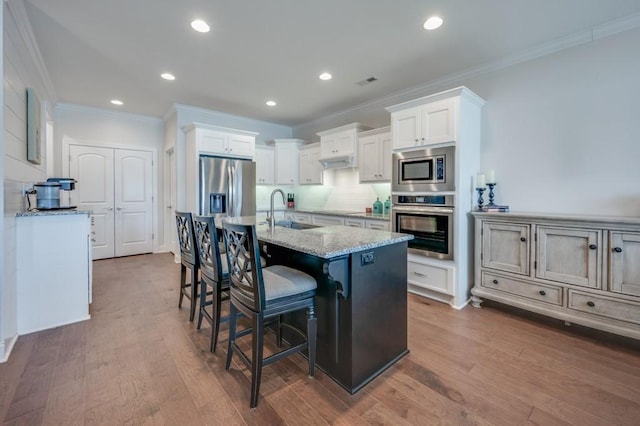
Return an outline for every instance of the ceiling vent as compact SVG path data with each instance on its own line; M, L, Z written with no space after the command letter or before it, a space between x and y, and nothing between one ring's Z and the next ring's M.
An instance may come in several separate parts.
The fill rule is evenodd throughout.
M358 82L356 84L360 86L364 86L374 82L378 80L377 78L373 76Z

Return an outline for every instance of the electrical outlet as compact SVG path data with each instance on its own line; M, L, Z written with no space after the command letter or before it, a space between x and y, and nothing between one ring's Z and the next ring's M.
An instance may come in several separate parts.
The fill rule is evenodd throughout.
M374 252L368 252L366 253L362 253L361 256L361 266L369 265L374 263Z

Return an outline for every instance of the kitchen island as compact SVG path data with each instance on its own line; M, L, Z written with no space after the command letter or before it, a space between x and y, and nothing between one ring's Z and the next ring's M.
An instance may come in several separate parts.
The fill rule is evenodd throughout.
M304 271L315 278L318 284L316 297L317 339L316 365L330 377L350 393L355 393L407 353L407 241L411 239L411 235L342 226L331 226L300 230L277 226L272 229L258 223L256 230L262 252L269 265L282 264ZM303 311L289 316L287 320L304 329L306 322ZM224 219L236 223L255 223L254 217Z

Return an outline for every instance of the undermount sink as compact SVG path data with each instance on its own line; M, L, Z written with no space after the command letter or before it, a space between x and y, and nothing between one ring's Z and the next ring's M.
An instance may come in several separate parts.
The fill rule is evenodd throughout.
M283 221L276 221L275 225L278 226L301 230L308 229L318 228L321 226L317 225L314 225L306 223L290 221L286 220L281 220Z

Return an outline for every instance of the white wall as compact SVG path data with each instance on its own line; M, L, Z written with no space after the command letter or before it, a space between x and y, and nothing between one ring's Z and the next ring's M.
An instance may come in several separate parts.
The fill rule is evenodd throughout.
M481 165L482 170L494 169L497 177L496 202L510 205L513 211L546 212L624 216L640 216L640 168L636 164L640 155L640 124L638 102L640 98L640 53L640 30L636 29L583 44L532 60L471 78L449 79L444 83L435 83L380 101L294 128L294 137L309 138L318 131L357 121L367 125L377 127L389 124L389 116L384 107L461 85L467 86L487 101L484 108Z
M164 250L164 232L163 219L164 193L163 189L164 166L164 123L158 118L70 104L58 104L54 110L54 151L56 155L54 163L54 175L61 177L68 177L69 171L64 169L62 155L68 155L66 143L71 140L75 143L127 149L132 148L153 150L155 154L155 170L153 186L155 195L154 208L154 251Z
M43 104L42 114L43 122L51 96L46 75L40 73L41 68L40 57L29 28L19 27L17 22L24 22L24 9L20 2L11 1L7 3L3 2L3 78L2 103L4 107L2 129L2 169L2 186L3 214L0 224L0 235L2 239L2 270L0 278L0 362L6 359L17 336L16 223L15 213L25 210L23 191L32 182L43 180L45 173L46 153L43 147L41 165L36 165L28 162L26 158L26 88L33 88Z

